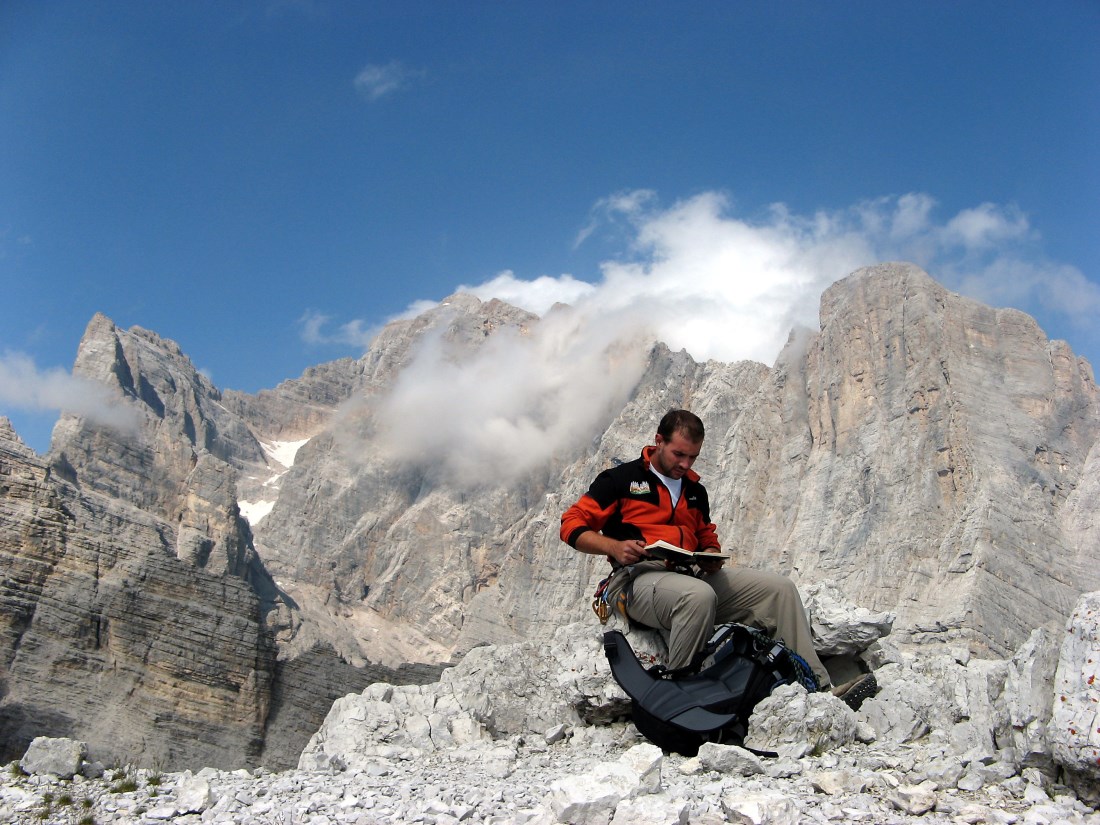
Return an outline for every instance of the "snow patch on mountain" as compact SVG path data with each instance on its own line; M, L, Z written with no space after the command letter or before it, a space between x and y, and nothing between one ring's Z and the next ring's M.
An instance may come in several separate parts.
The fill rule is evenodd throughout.
M309 439L294 441L266 441L260 440L260 444L269 461L269 466L274 465L275 472L262 483L262 488L273 493L273 497L253 501L239 500L238 504L241 514L253 526L257 525L273 508L278 496L280 480L293 465L298 451Z

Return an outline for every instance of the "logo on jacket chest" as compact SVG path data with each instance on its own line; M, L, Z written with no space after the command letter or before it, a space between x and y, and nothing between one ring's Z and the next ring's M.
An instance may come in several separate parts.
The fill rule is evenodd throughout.
M629 486L629 495L647 495L651 493L651 488L648 481L632 481Z

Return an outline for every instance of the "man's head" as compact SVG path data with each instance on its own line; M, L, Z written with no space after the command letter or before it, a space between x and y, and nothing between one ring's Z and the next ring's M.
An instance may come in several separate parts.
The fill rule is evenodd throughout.
M689 411L681 409L671 409L662 417L657 429L657 435L666 440L671 439L675 432L681 432L686 439L692 442L701 444L704 439L705 432L703 423L699 417Z
M685 410L671 410L664 416L659 424L656 436L656 447L650 458L651 466L661 474L675 479L682 478L694 463L700 452L705 433L702 421L694 414Z

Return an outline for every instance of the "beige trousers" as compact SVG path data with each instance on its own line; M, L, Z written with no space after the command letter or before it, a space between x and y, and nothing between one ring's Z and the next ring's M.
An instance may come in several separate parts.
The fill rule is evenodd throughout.
M661 569L645 569L634 577L631 597L627 605L627 613L634 621L662 631L669 649L668 669L686 666L707 641L717 623L734 622L757 627L788 646L807 662L822 688L830 684L830 679L813 646L808 616L796 587L790 579L779 574L742 567L726 568L701 578Z

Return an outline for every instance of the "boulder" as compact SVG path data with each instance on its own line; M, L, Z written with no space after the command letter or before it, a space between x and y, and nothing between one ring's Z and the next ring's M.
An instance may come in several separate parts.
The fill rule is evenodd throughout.
M1068 621L1055 677L1053 710L1048 733L1054 759L1066 769L1075 786L1087 790L1090 798L1100 800L1100 591L1081 595Z
M698 753L699 764L702 769L739 776L748 776L765 773L765 769L760 757L742 747L707 742L700 747Z
M600 725L628 719L631 702L613 678L601 644L605 630L622 629L639 659L647 666L665 661L666 648L660 632L635 628L613 617L605 627L594 620L562 626L551 639L475 647L455 666L446 670L437 684L399 686L378 682L359 694L349 694L335 701L327 716L302 753L298 765L304 769L351 768L397 750L412 754L523 735L546 737L548 731L587 724ZM825 693L808 696L802 688L785 687L760 705L773 720L761 723L762 739L797 745L803 752L856 740L859 722L840 701ZM782 713L768 714L771 707L783 707Z
M648 745L640 745L630 749L614 762L598 764L584 774L566 776L553 781L550 786L550 803L557 822L566 822L578 825L606 825L612 815L619 817L620 802L660 791L660 769L663 759L658 749ZM663 804L658 812L643 806L639 811L629 806L621 813L624 818L634 811L640 815L644 809L647 818L633 821L655 821L647 817L656 814L663 818L671 812ZM660 820L668 822L681 821L684 811L682 806L676 806L672 812L674 818Z
M42 775L55 775L64 779L70 779L80 771L87 754L87 743L65 738L36 737L31 743L26 753L20 762L20 766L27 774Z
M786 794L772 790L745 791L738 789L726 793L719 802L728 822L740 825L797 825L803 819L795 801Z
M840 589L823 582L816 582L801 588L804 603L810 615L815 649L821 657L860 654L881 638L890 634L895 618L893 613L873 610L855 605L841 593Z
M826 692L810 694L800 685L792 684L779 687L769 696L757 704L749 720L749 728L744 745L757 750L774 751L784 756L798 757L825 751L857 741L859 737L859 719L843 702Z
M176 785L176 806L179 813L203 813L215 800L211 788L209 778L205 776L196 776L189 770L182 773Z

